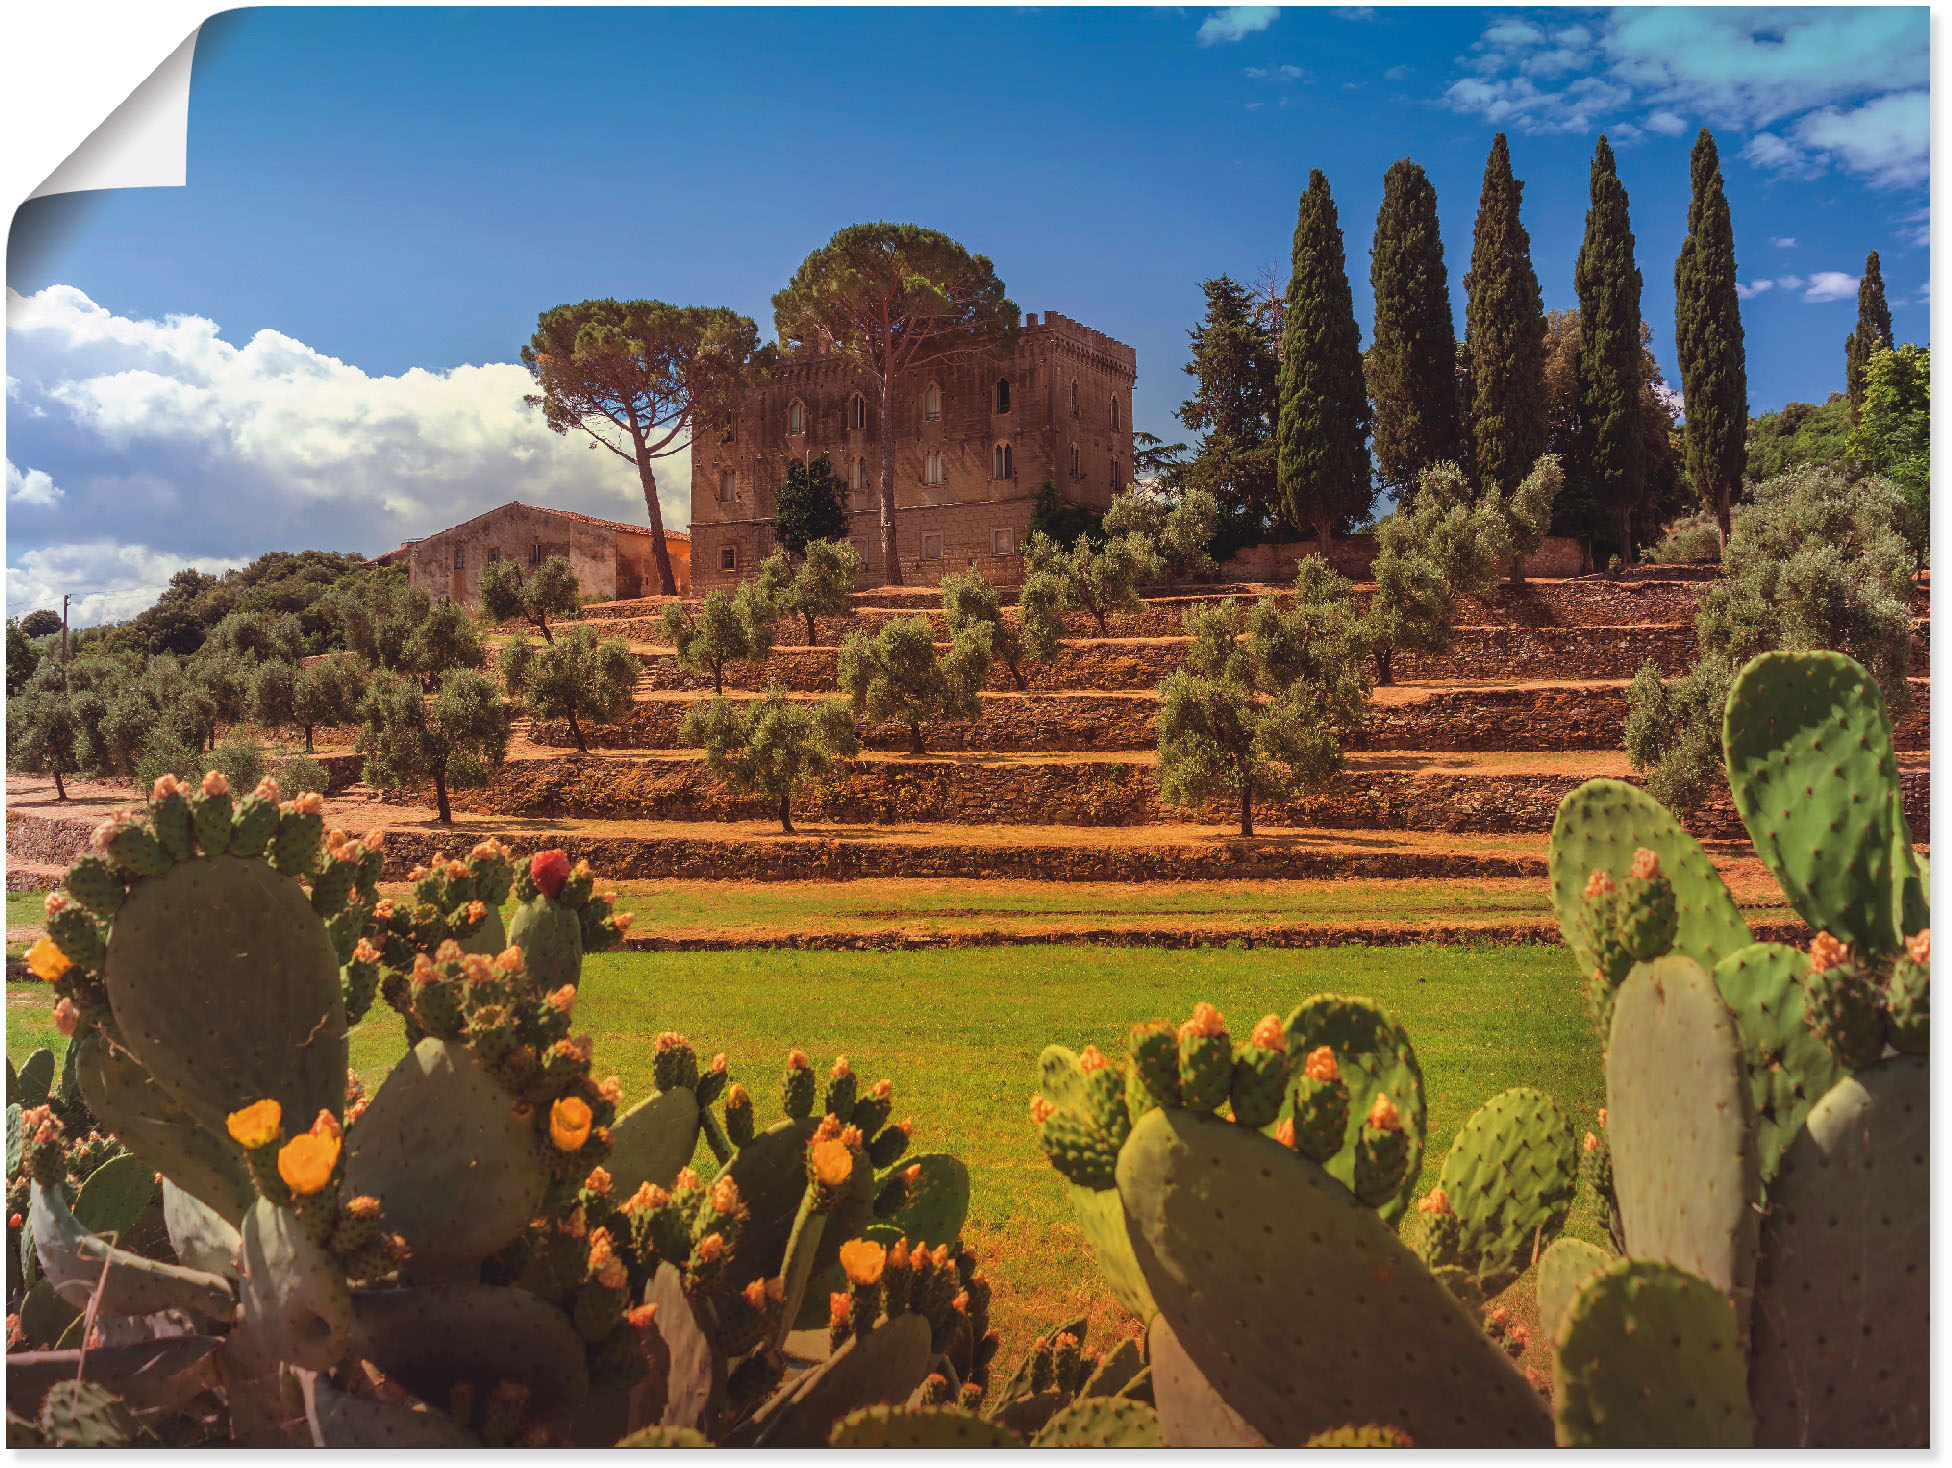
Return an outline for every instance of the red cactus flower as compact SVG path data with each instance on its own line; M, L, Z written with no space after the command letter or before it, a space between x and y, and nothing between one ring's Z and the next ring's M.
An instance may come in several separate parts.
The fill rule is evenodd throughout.
M558 896L570 874L570 865L566 853L561 850L550 850L537 853L532 857L530 865L530 877L539 890L546 896L552 899Z

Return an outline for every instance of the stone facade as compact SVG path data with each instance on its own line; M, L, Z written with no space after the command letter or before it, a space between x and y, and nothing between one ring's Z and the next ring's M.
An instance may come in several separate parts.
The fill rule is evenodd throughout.
M895 502L902 578L910 584L933 585L945 574L975 566L995 585L1021 580L1021 557L1037 488L1049 479L1069 502L1103 509L1132 476L1131 392L1137 371L1134 349L1055 312L1027 315L1011 362L984 360L908 373L895 391ZM769 524L787 463L825 456L847 489L850 537L865 561L864 585L885 583L879 521L880 443L876 386L832 355L809 351L783 359L769 382L743 401L731 424L701 425L691 445L692 540L697 549L693 583L700 591L749 577L773 545Z
M607 599L655 595L659 590L650 528L605 520L571 512L510 502L473 519L405 546L411 584L435 598L448 596L471 606L477 602L480 575L490 560L507 559L530 568L555 555L567 556L585 594ZM689 540L684 532L666 530L665 541L680 595L689 593Z

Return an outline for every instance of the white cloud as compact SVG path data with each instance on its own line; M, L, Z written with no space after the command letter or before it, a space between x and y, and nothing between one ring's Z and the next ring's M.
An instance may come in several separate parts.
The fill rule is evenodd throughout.
M1334 13L1341 18L1352 21L1366 21L1374 18L1376 11L1374 6L1347 6L1337 7Z
M1249 34L1266 29L1279 14L1279 6L1231 6L1212 11L1201 24L1196 39L1202 45L1239 41Z
M1743 155L1759 167L1805 176L1835 167L1887 186L1918 184L1928 176L1929 28L1923 8L1615 7L1605 18L1548 31L1533 19L1511 15L1494 17L1459 62L1464 72L1443 94L1446 104L1499 125L1540 133L1589 131L1608 109L1651 108L1643 125L1650 132L1679 137L1693 114L1720 128L1756 131Z
M1774 288L1775 282L1769 279L1761 279L1750 282L1737 282L1736 289L1738 297L1742 300L1750 300Z
M1772 237L1770 243L1777 248L1792 249L1797 246L1797 239L1793 237Z
M63 498L63 492L46 472L36 469L20 470L9 457L5 462L5 500L8 505L33 506L51 508Z
M1407 79L1412 69L1406 65L1397 65L1389 68L1383 74L1384 80L1395 81L1401 81Z
M1282 64L1273 68L1257 66L1243 68L1243 75L1250 79L1259 80L1277 79L1288 81L1300 81L1308 75L1305 69L1295 64Z
M1818 271L1808 278L1808 288L1802 297L1806 302L1821 303L1852 297L1856 294L1859 282L1858 277L1837 271Z
M24 552L6 570L6 605L11 616L41 607L59 608L63 594L73 595L69 616L73 626L87 626L130 618L154 603L174 573L187 565L214 575L241 566L245 561L166 553L144 546L99 541L53 545Z
M533 382L519 363L493 363L375 376L271 329L234 346L212 320L186 315L155 321L117 315L71 286L55 285L30 296L7 294L14 453L31 450L62 495L62 524L94 530L107 526L131 546L169 547L173 556L235 562L272 548L380 551L514 499L641 524L646 514L634 468L580 435L558 436L523 399ZM681 529L689 520L689 456L682 452L656 461L664 523ZM14 566L26 565L19 552L46 548L50 537L13 525ZM23 470L19 494L9 465L8 501L28 504L41 482Z

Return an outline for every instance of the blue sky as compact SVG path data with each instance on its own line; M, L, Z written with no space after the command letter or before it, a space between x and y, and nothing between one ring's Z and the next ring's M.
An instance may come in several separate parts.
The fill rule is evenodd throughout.
M100 617L139 610L177 564L232 565L266 548L314 545L374 552L512 497L641 518L634 477L608 456L550 436L519 402L526 376L513 364L540 308L607 294L733 305L771 329L770 295L834 229L868 218L914 219L989 254L1022 310L1060 310L1136 346L1136 424L1172 438L1203 278L1285 270L1297 196L1313 166L1327 172L1341 213L1364 340L1369 336L1368 247L1385 168L1403 155L1423 163L1437 188L1459 318L1478 186L1492 134L1508 130L1547 308L1569 307L1594 137L1609 134L1630 196L1656 349L1671 373L1672 263L1686 225L1688 151L1699 125L1717 130L1734 215L1756 409L1836 391L1864 253L1880 249L1900 339L1928 337L1927 10L1308 8L1222 9L274 9L227 12L204 27L191 90L189 187L63 196L24 207L9 245L7 502L9 612L75 592ZM660 472L668 516L685 521L682 456Z

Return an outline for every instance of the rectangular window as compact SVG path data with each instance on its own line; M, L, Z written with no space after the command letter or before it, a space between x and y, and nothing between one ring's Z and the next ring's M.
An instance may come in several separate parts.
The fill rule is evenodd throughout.
M721 570L726 571L733 571L737 569L737 548L733 545L726 545L721 548Z
M491 562L498 562L501 558L501 551L499 547L490 547L487 558Z
M457 547L454 553L453 562L453 569L457 571L465 570L466 556L465 547Z
M1014 532L1008 527L999 527L992 530L992 554L1000 556L1011 554L1014 549Z
M541 564L543 557L541 543L532 543L529 552L529 565L536 566Z
M922 554L925 559L938 559L942 557L942 546L943 538L941 532L925 532L922 537Z

